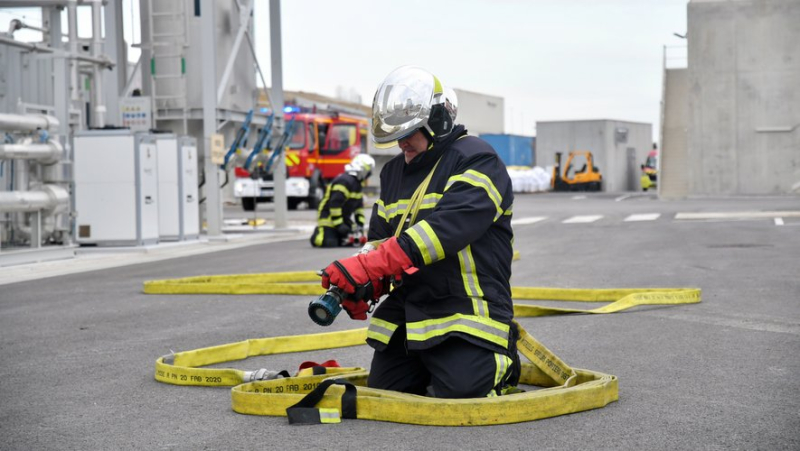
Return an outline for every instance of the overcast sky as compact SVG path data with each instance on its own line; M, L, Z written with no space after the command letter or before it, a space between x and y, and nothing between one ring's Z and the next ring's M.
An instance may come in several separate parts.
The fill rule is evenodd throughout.
M334 96L339 90L360 95L364 104L370 104L376 87L386 74L400 65L413 64L427 68L447 84L457 88L504 97L507 133L534 135L536 120L588 119L607 118L652 123L657 138L661 90L663 45L683 46L686 42L672 34L686 32L686 0L460 0L395 0L285 0L281 2L283 34L283 80L285 89L307 91ZM255 33L258 56L269 83L269 9L267 0L256 0ZM138 22L137 0L123 0L123 12ZM126 39L138 42L138 29L125 31ZM674 54L686 54L677 49Z
M364 103L371 103L375 88L387 73L402 64L415 64L426 68L454 87L504 97L506 108L506 132L533 135L536 120L608 118L652 123L657 137L662 76L663 45L685 45L685 41L672 34L686 32L686 0L573 0L551 1L536 0L388 1L352 1L294 0L282 2L283 29L284 87L293 90L307 90L333 95L339 86L359 92ZM260 60L269 62L268 2L262 1L256 11L256 32Z

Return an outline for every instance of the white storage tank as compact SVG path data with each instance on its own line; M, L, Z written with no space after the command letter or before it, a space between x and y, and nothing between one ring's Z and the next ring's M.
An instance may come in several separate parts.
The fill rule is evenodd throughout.
M158 175L156 143L152 135L121 129L117 130L93 130L77 132L74 137L74 166L76 227L75 240L82 245L98 245L103 246L156 244L159 240Z

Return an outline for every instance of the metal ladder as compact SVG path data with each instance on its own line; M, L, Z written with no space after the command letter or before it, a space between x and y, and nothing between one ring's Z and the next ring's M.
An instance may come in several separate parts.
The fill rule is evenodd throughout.
M189 45L188 40L188 18L186 0L147 0L148 4L150 33L152 49L150 64L150 73L152 86L153 114L154 120L159 120L159 110L183 110L183 120L186 121L187 103L186 49Z

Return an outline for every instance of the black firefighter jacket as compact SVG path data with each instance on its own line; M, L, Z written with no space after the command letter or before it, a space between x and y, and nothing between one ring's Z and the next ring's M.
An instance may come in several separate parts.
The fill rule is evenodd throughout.
M380 173L381 187L380 197L373 209L369 229L369 240L377 240L393 236L414 192L439 160L414 224L405 224L398 241L419 271L412 275L405 275L401 286L395 289L377 308L370 321L367 341L374 349L383 350L398 326L405 325L408 349L427 349L454 335L497 352L508 351L513 308L510 292L511 263L513 255L511 219L513 196L511 181L505 166L491 146L479 138L467 135L463 126L457 126L449 136L407 164L402 154L389 161Z
M324 197L319 206L317 225L335 229L343 223L351 230L353 229L353 215L355 215L355 223L361 227L364 223L363 200L362 185L356 176L345 172L334 178L328 186Z

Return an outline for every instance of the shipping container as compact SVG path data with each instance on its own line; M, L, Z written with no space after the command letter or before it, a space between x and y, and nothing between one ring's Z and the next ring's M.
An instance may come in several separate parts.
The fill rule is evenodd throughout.
M496 151L506 166L532 166L536 163L535 154L535 137L506 134L481 134L480 137L489 143Z

